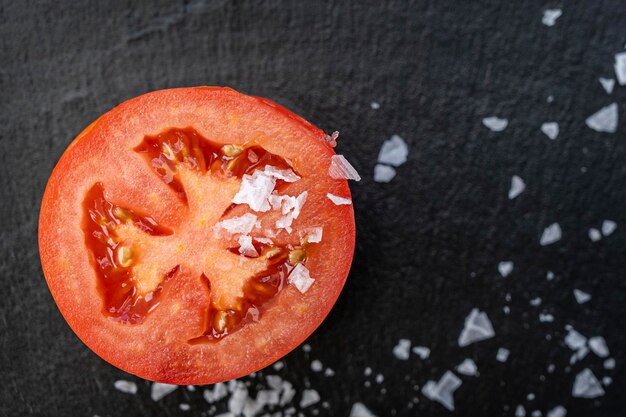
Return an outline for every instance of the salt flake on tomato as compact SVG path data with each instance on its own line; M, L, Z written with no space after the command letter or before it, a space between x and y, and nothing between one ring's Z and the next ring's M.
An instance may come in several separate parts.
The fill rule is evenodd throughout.
M331 178L336 179L343 179L360 181L361 178L356 170L346 159L343 155L333 155L331 158L331 163L329 167L328 173Z
M301 233L301 238L306 239L307 243L320 243L322 239L323 232L323 228L321 227L315 227L313 228L305 229L304 238Z
M293 269L290 274L288 279L289 283L294 285L301 293L305 294L315 281L315 279L311 278L309 271L302 263L298 263Z
M268 199L274 189L276 183L276 179L262 171L257 170L251 175L243 175L240 189L233 199L233 203L240 204L247 204L253 210L259 212L264 212L270 210L270 206Z
M251 213L247 213L243 215L238 217L233 217L229 219L224 220L218 223L214 226L216 230L221 228L232 234L238 234L236 233L246 234L250 233L250 232L255 225L257 221L257 216Z
M334 195L330 193L327 193L327 197L336 205L349 205L353 202L349 199Z
M259 255L252 243L252 238L247 235L241 235L238 240L239 245L240 245L239 249L239 253L245 256L252 257L258 257Z
M264 173L272 177L288 182L293 182L297 181L302 178L296 174L290 169L286 169L282 170L276 167L267 165L264 170Z

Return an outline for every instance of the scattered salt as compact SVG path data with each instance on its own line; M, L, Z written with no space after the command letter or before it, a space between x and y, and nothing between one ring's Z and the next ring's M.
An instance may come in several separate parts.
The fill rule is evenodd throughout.
M586 342L587 342L587 338L575 330L574 329L570 329L564 340L567 346L572 350L577 350L585 346Z
M357 402L353 404L353 405L350 412L349 417L376 417L363 403Z
M189 404L185 403L181 403L180 405L179 403L179 407L181 411L189 411L191 408Z
M238 383L228 401L228 408L231 413L235 415L238 415L242 413L245 406L246 400L248 397L248 391L243 383Z
M151 389L151 399L154 401L158 401L171 393L177 389L178 385L167 384L159 383L153 383Z
M335 374L334 370L330 368L326 368L324 372L324 375L328 377L331 377L335 375Z
M590 240L594 242L599 241L602 237L602 236L599 230L595 228L590 228L588 232L588 236Z
M606 376L602 378L602 384L605 386L607 386L611 384L612 382L612 378L607 376Z
M562 236L562 232L559 223L554 223L545 228L540 239L540 244L543 246L549 245L556 242L560 240Z
M559 126L557 122L546 122L541 125L541 130L549 139L554 140L558 137L559 133Z
M616 230L617 226L617 225L614 221L608 220L604 220L601 227L602 233L605 237L610 235Z
M508 276L513 270L514 267L514 263L510 261L503 261L498 263L498 270L501 276L504 277Z
M274 370L279 371L283 369L285 365L284 366L284 362L280 361L276 361L272 366Z
M462 382L459 378L450 371L446 371L439 381L435 383L434 381L430 380L426 383L422 389L422 392L429 400L438 402L450 411L454 411L454 400L453 395L456 390L461 386Z
M530 393L526 395L528 396L526 397L528 401L533 401L535 399L535 395L534 393Z
M256 169L251 176L246 174L243 175L240 189L233 199L233 203L240 204L246 204L253 210L259 212L264 212L270 210L270 206L268 199L274 189L276 183L276 179L262 171Z
M400 339L397 344L393 349L393 353L396 358L400 360L408 360L409 358L410 349L411 345L411 341L407 339Z
M288 280L289 283L294 285L302 294L306 293L316 280L312 278L311 279L309 271L302 263L298 263L293 269L289 275Z
M618 121L618 107L617 103L613 103L602 108L587 118L585 122L588 127L598 132L614 133L617 129Z
M496 359L498 361L503 363L507 361L510 354L510 352L508 349L504 348L499 348L497 352Z
M352 201L349 199L341 197L328 193L327 194L327 198L328 198L336 205L347 205L352 204Z
M525 183L522 178L514 174L511 180L511 185L508 193L508 197L509 199L513 199L520 195L525 189L526 187Z
M280 400L280 390L259 390L256 397L256 401L261 404L274 405L278 405Z
M609 350L605 339L601 336L594 336L589 339L588 343L589 347L594 354L601 358L605 358L609 356Z
M486 313L480 311L475 307L465 319L464 327L459 337L458 342L459 346L463 347L476 342L491 338L495 335L492 325Z
M554 317L552 314L546 313L540 313L539 318L540 322L552 322L554 321Z
M591 295L578 289L574 289L573 292L575 298L578 304L582 304L587 302L591 299Z
M604 390L596 377L590 369L586 368L576 375L572 391L572 396L580 398L595 398L604 395Z
M375 378L376 383L381 384L383 381L384 383L384 376L381 374L377 374Z
M356 170L346 159L343 155L333 155L331 158L331 162L328 170L328 174L331 178L336 179L343 179L360 181L361 178Z
M526 415L526 413L525 409L522 405L518 405L516 408L515 413L515 417L525 417Z
M187 390L191 392L195 392L196 390L195 386L191 385L187 385L189 386L186 386Z
M428 347L420 346L416 346L412 348L412 352L419 356L421 360L423 360L427 359L430 355L431 351Z
M615 369L616 364L615 359L611 358L604 360L603 366L605 369L610 370Z
M615 59L614 68L616 75L617 80L620 85L626 85L626 52L622 52L615 55Z
M473 360L468 358L462 361L456 368L455 368L458 373L463 375L470 376L477 376L479 375L477 366Z
M542 21L543 24L547 26L554 26L556 22L556 21L562 14L562 10L560 9L546 9L543 14Z
M366 376L366 377L371 375L372 374L372 370L369 366L364 369L364 376Z
M531 414L532 417L540 417L542 416L542 412L539 410L534 410Z
M370 105L372 109L377 110L380 108L380 104L377 102L371 102Z
M398 135L394 134L391 138L385 141L380 149L377 162L379 163L390 165L397 167L401 165L407 161L408 151L408 147L405 141Z
M542 299L540 297L536 297L532 299L531 299L529 303L533 306L540 306L542 302Z
M546 275L546 279L549 280L549 281L554 279L555 275L552 271L548 271Z
M293 388L292 384L287 381L283 381L280 389L281 389L282 393L280 401L280 405L283 406L291 402L295 396L297 391Z
M256 249L252 243L252 238L247 235L241 235L238 240L238 243L240 246L238 250L240 254L250 257L258 257L259 255Z
M268 245L272 245L273 243L272 239L263 237L254 237L254 240L260 243Z
M584 346L580 348L570 357L570 365L572 365L581 360L589 353L589 349L585 346Z
M601 78L603 77L599 78L599 81L604 89L607 93L607 94L611 94L614 88L615 82L615 80L611 78Z
M547 368L547 372L549 373L553 373L556 368L557 367L553 364L549 364Z
M233 217L222 221L217 223L214 228L218 229L221 228L232 234L240 233L243 234L249 234L253 227L254 227L257 220L257 216L251 213L247 213L239 217Z
M136 394L138 389L136 383L130 381L124 380L118 380L114 382L114 387L119 391L128 394Z
M210 404L218 401L222 399L228 395L228 390L226 384L220 382L214 385L212 391L205 389L203 392L203 396L206 401Z
M318 392L316 390L310 389L305 389L302 393L302 397L300 402L299 404L301 408L305 408L317 403L320 401L320 397Z
M310 228L305 230L305 232L304 236L307 242L310 243L317 243L321 242L323 234L323 228L321 227L313 227L315 228Z
M295 182L302 179L290 169L286 169L282 170L276 167L267 165L264 169L264 173L272 177L282 180L286 182Z
M489 129L494 132L499 132L504 130L508 125L508 120L503 118L499 118L494 116L488 117L482 119L483 125Z
M394 178L396 174L396 170L392 167L388 166L389 165L376 164L374 168L374 181L380 183L388 183Z
M309 352L312 350L311 346L307 343L303 344L302 347L303 351L308 353Z
M320 372L323 370L323 366L321 362L322 361L320 361L316 359L311 362L311 370L313 370L315 372Z

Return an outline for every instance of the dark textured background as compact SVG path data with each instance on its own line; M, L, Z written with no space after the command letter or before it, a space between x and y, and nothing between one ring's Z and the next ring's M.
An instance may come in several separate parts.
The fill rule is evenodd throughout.
M448 411L413 390L471 356L478 363L480 378L465 377L455 396L458 416L512 416L517 403L545 412L560 403L574 416L619 416L626 410L624 367L626 356L626 280L624 276L626 237L626 146L623 123L614 135L594 132L584 125L585 117L611 102L618 101L623 119L625 90L617 86L610 97L602 89L596 77L613 77L613 56L626 42L626 8L620 0L561 2L503 1L207 1L3 1L0 6L0 176L0 415L90 416L177 415L179 402L190 402L194 416L209 408L199 394L181 389L155 404L148 396L149 385L108 365L82 344L65 324L47 289L38 258L36 230L40 201L48 176L67 144L93 119L124 100L151 90L180 86L223 85L275 100L326 130L343 132L337 151L348 156L364 178L352 186L358 226L357 250L351 275L334 311L310 340L311 354L299 349L287 356L281 374L300 389L307 382L330 404L330 410L314 406L323 415L348 415L352 402L362 401L377 415L450 415ZM587 335L604 335L618 368L607 372L593 353L567 370L571 351L562 344L567 323ZM409 160L390 184L376 184L371 177L380 144L395 132L410 144ZM456 344L465 316L475 306L488 313L497 337L462 349ZM585 367L615 380L598 400L573 399L570 394L575 374ZM398 361L391 351L401 336L433 349L429 360ZM618 222L614 235L593 244L587 236L588 227L598 227L604 218ZM556 220L563 229L563 240L546 248L538 244L542 229ZM494 134L481 125L482 118L493 114L511 120L506 131ZM512 174L524 177L528 189L514 201L506 199ZM113 381L124 378L139 382L139 395L127 395L114 390ZM553 28L540 23L544 8L562 6L564 13ZM552 142L538 130L542 122L559 121L561 136ZM331 379L308 369L314 357L337 372ZM498 276L497 263L503 259L515 261L515 270L506 280ZM571 295L574 287L593 294L591 302L579 306ZM381 386L362 374L367 365L386 376ZM499 346L512 350L507 364L494 361ZM540 311L553 313L555 323L538 323ZM542 307L529 306L530 298L542 297ZM553 270L557 277L548 283L545 271ZM545 372L549 362L557 366L553 375ZM378 111L369 107L372 100L382 104ZM408 406L417 395L419 404Z

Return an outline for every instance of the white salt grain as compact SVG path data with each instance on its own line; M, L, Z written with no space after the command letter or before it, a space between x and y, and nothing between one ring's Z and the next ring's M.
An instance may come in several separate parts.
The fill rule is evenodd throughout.
M542 302L542 299L540 297L536 297L532 299L531 299L529 303L533 306L540 306Z
M504 348L499 348L497 352L496 359L498 361L503 363L507 361L510 354L510 352L508 349Z
M427 359L430 355L431 351L428 347L420 346L416 346L412 348L412 352L419 356L421 360L423 360Z
M235 415L238 415L242 413L245 406L246 400L248 397L248 391L244 384L238 383L228 401L228 408L231 413Z
M323 366L320 360L313 360L311 363L311 370L313 370L315 372L320 372L323 370Z
M372 109L377 110L380 108L380 104L377 102L371 102L370 105Z
M602 384L605 386L607 386L611 384L612 382L612 378L607 376L606 376L602 378Z
M550 27L555 25L556 21L562 14L562 10L560 9L546 9L543 14L542 21L543 24Z
M210 404L218 401L222 399L228 395L228 391L225 383L218 383L213 386L213 391L206 389L203 392L203 396L206 401Z
M250 233L255 224L257 220L257 216L251 213L247 213L239 217L234 217L218 222L215 226L216 230L221 228L232 234L238 234L236 233L246 234Z
M602 237L602 236L599 230L595 228L590 228L588 232L588 236L590 240L594 242L599 241Z
M375 378L376 383L381 384L383 381L384 383L384 376L381 374L377 374Z
M595 398L604 395L604 390L596 377L590 369L586 368L576 375L572 391L572 396L580 398Z
M532 417L540 417L542 416L542 412L539 410L534 410L531 414Z
M546 122L541 125L541 130L549 139L554 140L558 137L559 133L559 126L557 122Z
M305 235L304 233L305 238L308 243L320 243L322 239L323 233L323 228L321 227L313 227L315 228L310 228L305 230Z
M611 358L604 360L603 366L605 369L610 370L615 369L616 363L615 359Z
M284 362L280 361L276 361L272 366L274 370L279 371L283 369L285 365L284 366Z
M245 235L241 235L238 240L238 243L240 246L238 250L240 254L250 257L258 257L259 255L256 249L252 243L252 237Z
M546 275L546 279L549 280L549 281L554 279L555 275L552 271L548 271Z
M302 345L302 349L303 351L309 353L307 352L311 352L312 349L311 346L307 343L306 343Z
M380 163L390 165L397 167L401 165L407 161L408 151L408 147L405 141L398 135L394 134L391 138L385 141L381 147L379 153L377 162Z
M114 382L114 387L119 391L128 394L136 394L138 389L136 383L130 381L124 380L118 380Z
M374 181L380 183L388 183L394 178L396 174L396 170L392 167L388 166L389 165L376 164L374 168Z
M604 220L601 227L602 233L605 237L610 235L616 230L617 226L617 225L614 221L608 220Z
M590 338L588 342L589 347L597 356L601 358L605 358L609 356L609 350L605 339L601 336L596 336Z
M503 261L498 263L498 270L501 276L504 277L508 276L513 270L514 267L514 263L510 261Z
M411 345L411 341L407 339L400 339L397 344L393 349L393 353L396 358L400 360L408 360L409 358L410 349Z
M622 52L615 55L615 59L614 68L616 75L617 80L620 85L626 85L626 52Z
M476 342L491 338L495 335L492 325L486 313L480 311L475 307L465 319L464 327L459 337L458 342L459 346L463 347Z
M504 118L500 118L494 116L490 117L484 118L482 120L483 125L489 129L494 132L499 132L504 130L508 125L508 120Z
M281 389L282 393L280 401L280 405L283 406L291 402L295 396L297 391L293 388L292 384L287 381L283 381Z
M618 121L618 107L617 103L613 103L602 108L587 118L585 122L588 127L598 132L614 133L617 129Z
M286 169L282 170L276 167L267 165L264 169L265 174L275 178L282 180L286 182L295 182L302 179L290 169Z
M302 294L306 293L316 280L312 278L311 279L309 271L302 263L298 263L293 269L289 275L288 280L289 283L294 285Z
M470 376L477 376L479 375L478 371L477 366L473 360L468 358L462 361L456 368L455 368L458 373L463 375Z
M525 183L522 178L514 174L511 180L511 185L508 193L508 197L509 199L513 199L520 195L525 189L526 187Z
M437 383L429 380L422 389L422 393L430 400L438 402L450 411L454 411L454 400L453 395L456 390L461 386L462 382L459 378L450 371L446 371L446 372Z
M320 398L319 394L316 390L312 389L305 389L302 394L302 398L299 404L301 408L305 408L310 406L319 402Z
M190 405L186 403L182 403L178 405L181 411L189 411L191 407L190 406Z
M565 417L567 413L567 411L564 407L559 405L548 411L547 416L548 417Z
M256 401L257 403L265 405L278 405L280 400L280 390L260 390L257 392Z
M364 376L370 376L372 374L372 370L369 366L364 369Z
M243 175L240 189L233 199L233 203L240 204L246 204L253 210L259 212L264 212L270 210L270 206L268 199L274 188L276 183L276 179L262 171L257 170L251 175Z
M526 395L528 396L526 397L528 401L533 401L535 399L535 395L534 393L530 393Z
M578 289L574 289L573 292L575 298L578 304L582 304L587 302L591 299L591 295Z
M357 402L353 404L353 405L350 412L349 417L376 417L363 403Z
M331 158L331 163L328 170L328 174L331 178L336 179L343 179L360 181L361 178L356 170L346 159L343 155L333 155Z
M171 393L177 389L178 385L167 384L159 383L153 383L151 389L151 399L154 401L158 401Z
M331 377L335 375L335 374L334 370L330 368L326 368L324 371L324 375L328 377Z
M560 240L562 236L562 232L559 223L554 223L545 228L540 239L540 245L544 246L552 244Z
M336 205L349 205L353 202L349 199L341 197L328 193L327 194L327 198L328 198Z
M601 77L598 79L601 84L603 88L606 92L607 94L611 94L614 88L615 82L615 80L611 78L603 78Z
M516 408L515 413L515 417L525 417L526 415L526 413L525 409L522 405L518 405Z
M575 330L574 329L570 329L564 340L567 346L572 350L577 350L585 346L586 342L587 342L587 338Z
M539 318L540 322L552 322L554 321L554 317L552 314L546 313L540 313Z

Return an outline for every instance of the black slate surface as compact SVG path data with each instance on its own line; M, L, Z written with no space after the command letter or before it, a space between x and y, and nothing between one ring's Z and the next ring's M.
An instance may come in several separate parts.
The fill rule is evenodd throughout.
M326 130L343 132L337 150L349 157L364 179L351 185L359 230L353 270L337 305L310 340L311 352L296 350L285 358L286 368L278 372L300 391L309 383L328 404L305 408L304 415L348 415L353 402L361 401L377 415L512 416L517 405L545 413L560 403L571 416L619 416L625 410L626 282L624 275L626 239L626 146L623 122L615 134L598 133L584 126L585 117L615 101L624 119L625 88L619 86L608 96L596 78L613 76L613 55L623 49L626 38L626 6L618 0L569 2L309 1L194 1L172 2L154 1L3 1L0 7L0 139L2 147L0 170L0 414L4 416L137 416L212 415L200 392L180 389L157 403L149 399L149 385L103 362L77 339L61 317L47 289L38 258L36 230L39 204L48 176L67 144L90 122L116 104L147 91L178 86L223 85L277 101ZM468 357L477 361L480 377L465 377L455 394L456 410L453 414L416 391ZM586 336L603 335L618 366L608 371L593 353L569 368L570 351L562 341L569 323ZM409 159L390 184L376 184L371 177L381 143L395 133L410 143ZM496 337L460 349L456 342L466 316L474 306L489 314ZM596 400L571 398L574 376L584 368L614 380ZM401 337L433 349L429 359L396 360L391 350ZM616 233L595 243L586 236L589 227L598 227L605 218L618 223ZM554 221L562 225L563 239L548 247L538 245L542 230ZM506 130L495 134L482 126L481 118L494 115L510 119ZM525 179L527 190L512 202L506 197L513 174ZM540 23L544 8L563 7L563 15L552 28ZM544 121L558 121L562 133L552 142L538 128ZM112 387L119 378L139 383L138 395L123 394ZM336 371L332 378L310 370L312 358ZM501 260L514 261L514 272L504 280L496 269ZM573 298L574 287L592 294L591 301L580 306ZM494 360L499 346L511 350L507 363ZM554 323L539 323L540 311L555 315ZM542 297L542 306L530 306L529 299ZM191 411L179 411L180 402L190 403ZM549 269L557 275L551 282L544 279ZM373 380L378 372L385 376L382 385ZM364 377L364 368L372 367L373 375Z

